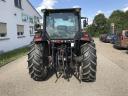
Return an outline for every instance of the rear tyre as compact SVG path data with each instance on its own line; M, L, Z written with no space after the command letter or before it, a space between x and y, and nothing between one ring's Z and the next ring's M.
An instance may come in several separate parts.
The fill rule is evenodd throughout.
M32 43L31 45L31 49L28 54L28 65L29 73L31 77L32 78L37 81L40 81L45 80L48 74L48 69L47 66L48 64L47 60L48 62L48 57L46 57L47 55L45 51L44 50L44 46L42 44L38 44Z
M96 79L96 74L97 60L96 52L95 45L94 43L85 43L87 44L83 44L81 47L81 53L82 57L81 66L81 78L83 82L94 82Z

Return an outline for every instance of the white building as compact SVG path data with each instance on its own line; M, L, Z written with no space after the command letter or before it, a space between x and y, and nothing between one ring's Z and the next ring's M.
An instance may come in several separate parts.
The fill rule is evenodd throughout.
M39 19L41 18L40 14L38 13L28 0L0 0L0 53L2 52L6 52L10 50L11 50L27 45L32 41L34 33L34 27L33 27L35 23L39 23Z

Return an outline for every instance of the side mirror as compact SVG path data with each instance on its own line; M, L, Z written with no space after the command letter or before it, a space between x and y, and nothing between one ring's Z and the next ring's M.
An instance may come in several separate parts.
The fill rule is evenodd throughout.
M36 31L40 29L41 29L41 25L39 24L35 24L34 27L35 31Z
M88 24L88 18L85 18L83 21L83 27L86 27Z

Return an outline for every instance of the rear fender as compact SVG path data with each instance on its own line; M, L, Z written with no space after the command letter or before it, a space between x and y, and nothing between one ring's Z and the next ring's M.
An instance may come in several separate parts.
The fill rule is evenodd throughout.
M34 38L34 42L42 42L43 41L43 37L41 33L42 32L36 32Z
M82 32L82 35L80 40L85 42L89 42L93 40L90 35L86 32Z

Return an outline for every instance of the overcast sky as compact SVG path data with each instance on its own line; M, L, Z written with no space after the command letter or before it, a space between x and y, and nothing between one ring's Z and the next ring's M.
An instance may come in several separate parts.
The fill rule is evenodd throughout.
M82 8L82 15L88 17L89 19L89 23L91 23L95 15L100 13L104 13L106 16L107 18L110 15L113 10L115 10L119 9L124 11L128 10L128 0L29 0L35 8L39 11L44 8L69 8L78 7Z

